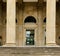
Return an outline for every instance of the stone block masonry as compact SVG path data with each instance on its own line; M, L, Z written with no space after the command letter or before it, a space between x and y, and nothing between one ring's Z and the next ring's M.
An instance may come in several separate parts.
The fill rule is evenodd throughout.
M0 56L60 56L60 47L0 47Z

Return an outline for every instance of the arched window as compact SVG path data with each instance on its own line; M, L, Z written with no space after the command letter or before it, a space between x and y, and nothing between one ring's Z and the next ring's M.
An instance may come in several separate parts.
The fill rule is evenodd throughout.
M36 19L32 16L28 16L24 21L24 23L36 23Z

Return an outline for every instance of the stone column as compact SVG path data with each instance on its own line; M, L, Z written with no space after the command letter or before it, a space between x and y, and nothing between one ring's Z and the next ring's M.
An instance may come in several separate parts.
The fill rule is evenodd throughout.
M15 18L16 14L16 0L7 0L7 19L6 32L6 45L9 46L15 46L16 42L16 38L15 40L16 36L16 27L15 20L16 16Z
M47 0L47 12L46 16L47 16L46 29L46 42L47 46L54 46L56 43L56 0Z

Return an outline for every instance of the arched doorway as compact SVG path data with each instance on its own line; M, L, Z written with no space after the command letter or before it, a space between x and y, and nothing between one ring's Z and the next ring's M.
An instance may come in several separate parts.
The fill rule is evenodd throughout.
M33 16L29 16L27 17L26 17L24 21L25 27L25 34L24 32L25 36L25 45L35 45L35 36L36 38L35 33L36 29L35 31L36 27L36 20Z

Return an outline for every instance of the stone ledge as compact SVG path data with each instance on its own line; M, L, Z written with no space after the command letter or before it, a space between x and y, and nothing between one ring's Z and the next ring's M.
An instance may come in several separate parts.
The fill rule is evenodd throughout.
M50 55L51 56L59 56L60 54L60 47L0 47L0 56L3 56L1 55L6 56L46 56L44 55L48 56Z

